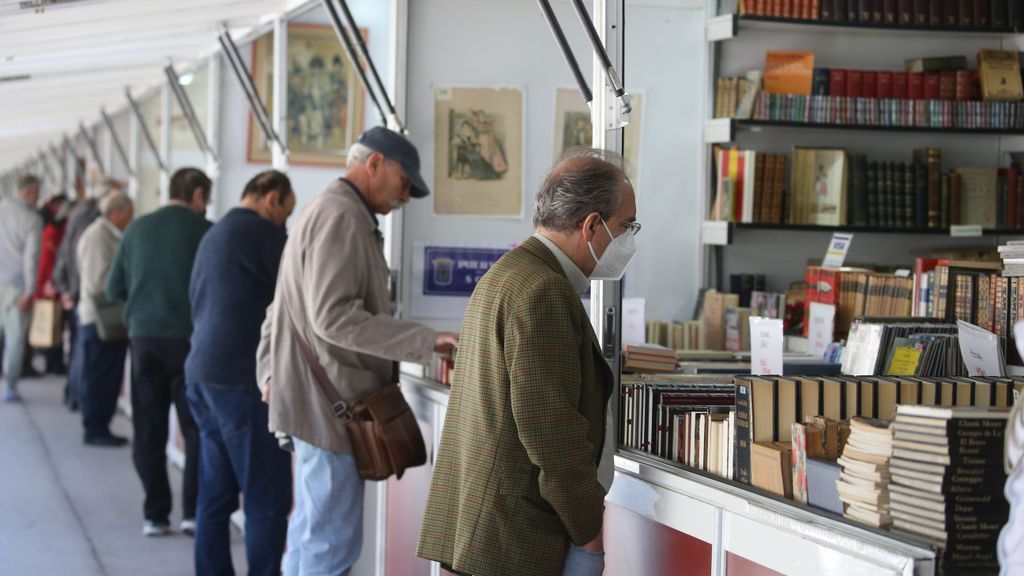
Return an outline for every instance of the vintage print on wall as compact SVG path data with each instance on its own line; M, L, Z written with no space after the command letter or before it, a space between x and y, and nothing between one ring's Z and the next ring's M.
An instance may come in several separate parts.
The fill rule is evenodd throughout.
M591 146L593 133L590 110L576 88L557 88L556 93L555 139L554 154L556 159L567 149L574 146ZM624 128L624 142L623 155L627 165L627 171L634 180L639 172L639 155L642 121L643 93L633 92L631 96L632 111L630 124Z
M477 215L519 217L523 211L523 98L521 90L514 88L474 88L440 87L435 91L435 155L434 212L440 215Z
M327 26L293 23L288 26L288 44L287 125L286 134L290 163L345 166L348 147L361 135L364 123L364 92L356 71L341 46L332 28ZM256 87L269 113L273 117L272 89L274 73L272 33L257 39L253 44L253 76ZM249 114L249 162L269 162L271 158L270 148L254 116ZM367 30L361 29L362 36L367 37Z

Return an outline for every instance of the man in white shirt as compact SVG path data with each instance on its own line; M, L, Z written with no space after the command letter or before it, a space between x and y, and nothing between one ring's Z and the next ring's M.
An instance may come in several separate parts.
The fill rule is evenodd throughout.
M15 402L21 399L17 391L17 383L21 375L24 350L30 317L29 313L35 287L43 225L42 219L35 207L40 198L40 180L37 176L27 175L19 178L17 194L0 201L0 324L3 328L4 354L3 362L4 384L4 402Z

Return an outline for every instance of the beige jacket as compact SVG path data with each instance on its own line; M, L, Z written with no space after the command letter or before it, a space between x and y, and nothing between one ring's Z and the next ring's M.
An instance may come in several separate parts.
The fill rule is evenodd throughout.
M425 363L430 360L437 333L421 325L393 318L389 284L389 272L383 253L383 243L374 218L355 190L343 180L337 180L303 209L284 249L273 303L268 309L257 354L257 372L261 385L270 379L270 430L291 435L320 448L336 452L352 452L343 423L334 417L290 331L290 318L312 348L343 399L351 403L396 380L394 361Z
M78 309L81 325L88 325L97 322L96 303L98 299L106 300L105 290L106 280L120 241L120 236L115 232L116 228L102 216L93 221L82 234L76 247L76 260L80 277L80 298Z

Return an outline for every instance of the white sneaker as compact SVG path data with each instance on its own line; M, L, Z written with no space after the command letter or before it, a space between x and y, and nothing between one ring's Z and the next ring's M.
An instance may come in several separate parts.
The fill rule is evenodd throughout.
M143 529L143 534L147 537L157 537L169 535L171 534L171 530L169 524L165 523L159 523L151 521L145 521Z
M194 519L183 519L180 525L180 531L186 535L190 536L194 536L196 529L196 523Z

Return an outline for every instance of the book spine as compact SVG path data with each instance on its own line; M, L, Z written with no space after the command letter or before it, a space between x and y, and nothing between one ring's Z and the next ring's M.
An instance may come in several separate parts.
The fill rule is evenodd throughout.
M899 17L898 21L901 26L911 26L917 24L917 19L921 13L920 10L923 4L926 8L928 0L899 0Z
M897 0L883 0L883 23L890 25L896 25L898 21L897 6Z
M943 15L944 25L948 27L957 27L959 24L959 10L960 0L943 0Z
M904 217L903 223L903 227L912 229L915 225L914 212L915 197L914 178L914 169L913 164L901 163L901 172L903 176L903 189L904 209L903 213Z
M1020 30L1022 25L1022 17L1024 17L1024 4L1019 0L1007 0L1007 26L1012 30Z
M1019 0L991 0L991 18L990 23L992 29L1001 30L1008 28L1008 2L1016 2Z
M744 381L736 383L736 416L735 421L736 461L734 481L751 484L751 460L750 453L751 437L750 418L751 412L750 407L751 395L750 384Z
M878 180L878 162L874 161L867 162L866 178L867 182L868 214L868 222L869 226L876 227L880 226L881 222L880 218Z
M929 0L929 14L928 25L932 27L940 27L944 24L943 9L943 0Z
M959 10L959 16L958 25L963 28L970 28L974 27L974 23L973 19L974 13L974 0L959 0L958 6Z
M934 148L930 148L927 152L928 178L928 228L938 228L940 223L941 180L940 182L941 168L941 150Z
M991 28L990 27L991 0L973 0L974 6L974 28L985 29Z

